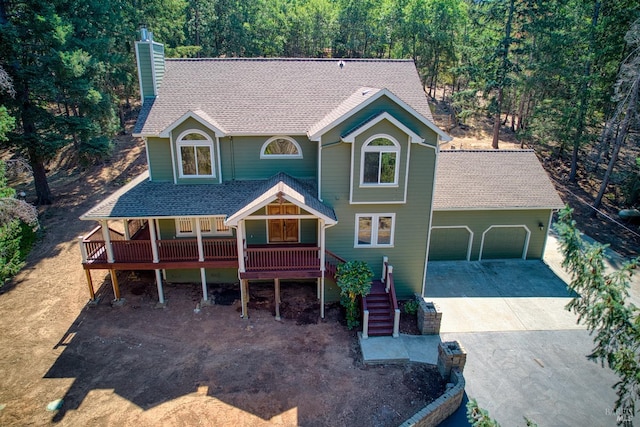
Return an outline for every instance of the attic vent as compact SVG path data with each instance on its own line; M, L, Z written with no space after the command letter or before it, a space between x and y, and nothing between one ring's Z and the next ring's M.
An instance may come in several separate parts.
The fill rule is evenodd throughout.
M345 64L344 61L340 60L338 64L341 70L343 68Z
M362 91L362 95L365 96L370 93L371 90L369 89L364 90Z

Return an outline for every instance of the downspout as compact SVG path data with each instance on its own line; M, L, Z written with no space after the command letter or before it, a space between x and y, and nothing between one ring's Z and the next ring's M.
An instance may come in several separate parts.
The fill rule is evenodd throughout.
M427 230L428 230L428 233L426 245L426 254L425 258L424 267L423 281L421 293L422 298L425 298L426 283L428 264L430 243L432 222L433 222L433 216L435 193L437 177L438 163L440 148L440 136L436 135L436 144L434 148L435 155L434 172L434 176L432 188L432 194L430 208L429 222Z

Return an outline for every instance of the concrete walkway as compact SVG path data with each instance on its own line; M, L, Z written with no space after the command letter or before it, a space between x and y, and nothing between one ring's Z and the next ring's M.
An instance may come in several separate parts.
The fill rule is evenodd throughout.
M373 337L360 341L364 360L368 363L381 363L392 360L410 360L436 364L439 341L458 340L468 353L465 371L466 393L477 400L503 426L525 425L524 415L542 426L616 426L616 417L611 413L616 396L612 387L618 379L610 370L586 359L593 346L592 338L582 326L576 323L576 316L563 308L572 297L565 284L570 279L561 267L562 259L556 238L550 235L544 261L430 262L427 274L426 300L435 302L443 313L440 337L430 336ZM459 410L441 425L447 426L467 426L465 401ZM640 301L640 276L632 281L631 301ZM621 258L611 252L610 268L620 267Z

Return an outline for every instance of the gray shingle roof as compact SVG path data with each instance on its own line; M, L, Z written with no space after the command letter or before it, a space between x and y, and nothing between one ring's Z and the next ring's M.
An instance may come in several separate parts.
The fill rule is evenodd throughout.
M447 150L439 152L434 200L434 209L439 210L544 208L561 209L564 205L533 150L520 150L514 151L504 150L480 151Z
M281 181L304 196L304 201L306 205L332 219L336 219L335 212L316 198L317 190L314 180L298 180L284 173L280 173L266 180L227 181L220 184L186 184L176 185L171 182L152 182L148 180L148 172L145 172L80 217L83 219L167 217L232 215L269 189Z
M433 120L415 65L409 60L379 60L343 59L344 67L339 67L337 59L228 59L179 60L169 59L165 61L165 73L157 97L152 103L147 99L134 130L135 134L156 135L188 111L202 110L231 134L306 134L317 122L323 122L345 106L350 104L355 93L361 88L386 88L427 119Z

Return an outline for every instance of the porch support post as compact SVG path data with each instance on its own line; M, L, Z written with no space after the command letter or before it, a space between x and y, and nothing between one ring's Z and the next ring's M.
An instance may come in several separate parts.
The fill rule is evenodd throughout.
M129 221L128 219L124 219L123 221L124 229L124 234L125 240L131 240L130 231L129 233L129 228L128 223L129 225Z
M244 241L245 227L244 220L241 220L238 224L236 233L237 247L238 258L239 272L241 273L245 272L245 260L244 245Z
M206 272L205 268L200 268L201 281L202 287L203 297L202 301L203 303L207 303L209 302L208 295L208 291L206 277Z
M382 269L381 282L384 283L386 282L387 277L386 272L386 268L388 264L388 258L387 256L383 256Z
M248 318L247 310L248 292L248 281L245 279L240 279L241 297L242 313L241 317L246 319L247 318Z
M275 285L275 319L279 321L281 320L280 311L280 305L281 301L280 296L280 281L279 277L274 279Z
M114 300L116 301L120 301L120 293L116 270L112 269L110 269L111 280L114 293Z
M156 227L155 222L153 219L149 219L151 220L148 220L150 235L151 247L152 251L153 263L158 263L159 261L159 255L157 243L156 238Z
M100 221L103 238L107 255L107 260L110 264L114 262L114 258L113 249L111 243L110 235L108 227L108 221L104 220Z
M161 270L159 269L155 269L156 282L157 286L159 302L161 305L165 304L165 300L163 290L163 288Z
M321 318L325 318L325 281L326 259L326 227L324 219L319 219L320 237L320 269L321 273L320 288L320 298Z
M79 243L82 260L82 263L87 263L88 258L88 254L86 248L84 244L84 236L78 236L78 241Z
M201 262L205 261L204 260L204 252L202 236L200 220L200 218L196 218L196 234L198 250L199 260ZM206 300L206 295L205 298Z
M91 302L95 302L95 293L91 276L90 269L85 269L85 273L87 281L90 297Z

